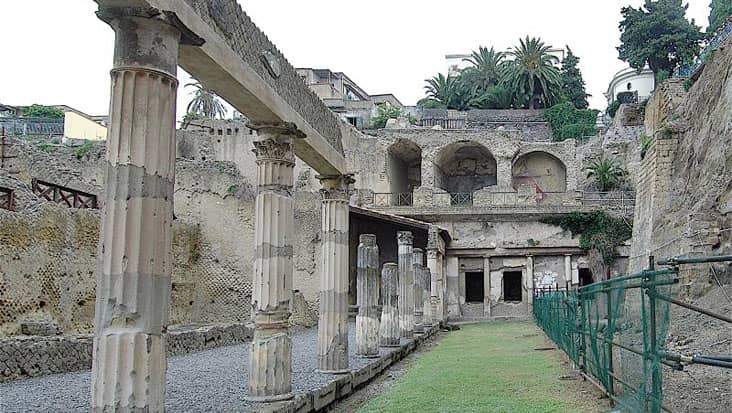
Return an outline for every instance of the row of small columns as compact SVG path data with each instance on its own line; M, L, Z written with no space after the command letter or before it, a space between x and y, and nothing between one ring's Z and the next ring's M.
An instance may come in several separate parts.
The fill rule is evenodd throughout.
M204 41L189 31L173 16L148 8L101 8L97 15L116 31L107 152L107 173L99 252L92 376L92 411L164 411L167 364L165 337L171 290L173 198L175 154L175 120L178 50L180 44L200 46ZM254 329L249 366L249 398L256 401L274 401L292 398L291 373L292 346L289 331L290 303L292 295L294 220L293 198L294 140L304 136L293 124L251 124L259 134L254 144L257 168L257 195L255 203L255 254L252 301ZM375 336L381 345L393 345L395 330L402 337L411 338L416 324L427 325L433 322L415 314L415 286L437 285L413 254L411 233L399 232L399 273L396 264L383 265L381 326L374 313L378 293L374 278L379 253L373 236L361 236L359 279L358 353L365 356L374 355ZM348 372L348 185L353 182L350 176L322 176L322 245L318 353L318 365L320 372L335 373ZM416 293L421 306L436 302L433 294Z

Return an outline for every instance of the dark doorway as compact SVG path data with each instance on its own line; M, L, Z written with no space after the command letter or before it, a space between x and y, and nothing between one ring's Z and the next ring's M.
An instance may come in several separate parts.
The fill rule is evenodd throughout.
M583 286L588 285L594 283L594 279L591 270L587 268L580 268L579 271L579 280L580 286Z
M484 299L484 276L483 272L465 272L465 285L466 293L465 291L466 302L476 302L483 303Z
M503 273L503 291L504 301L522 302L522 288L521 284L522 278L522 271L507 271Z

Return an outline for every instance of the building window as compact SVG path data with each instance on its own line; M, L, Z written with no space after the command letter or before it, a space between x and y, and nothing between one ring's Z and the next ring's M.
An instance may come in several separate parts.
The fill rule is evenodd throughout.
M484 276L483 272L465 272L465 298L466 302L471 303L483 303L484 299Z
M232 130L231 128L227 128L226 131L226 135L229 136L232 134Z
M221 129L217 129L217 135L222 136L223 134L223 130Z
M357 118L355 117L347 117L346 119L348 123L355 127L357 126Z
M630 91L632 90L632 84L633 83L629 82L627 84L627 90Z
M503 293L504 301L521 302L522 300L522 288L521 284L522 276L522 271L507 271L503 273Z
M583 286L588 285L594 283L594 278L590 269L586 268L580 268L579 271L579 280L580 286Z
M234 131L234 133L238 135L239 133L239 128L235 128Z

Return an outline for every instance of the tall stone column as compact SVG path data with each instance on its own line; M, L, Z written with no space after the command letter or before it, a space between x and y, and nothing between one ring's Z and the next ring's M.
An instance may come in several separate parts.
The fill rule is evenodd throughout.
M399 318L400 336L411 339L414 333L414 282L413 259L413 250L412 252L413 238L412 233L407 231L400 231L397 233L398 247L398 275L399 289L398 300Z
M254 220L255 228L255 247L252 304L252 311L255 330L250 350L249 383L248 400L268 402L291 398L291 340L289 333L290 302L292 294L294 224L293 194L295 157L293 150L293 140L304 136L292 124L266 125L262 124L251 124L247 126L257 131L257 139L253 142L257 168L257 191Z
M378 279L379 250L376 241L376 236L371 234L362 234L359 238L360 242L358 247L357 260L357 296L358 314L356 318L356 354L365 357L379 357L379 346Z
M571 254L565 254L564 271L564 277L565 283L572 283L572 271L571 258Z
M440 278L442 273L442 265L439 259L439 250L435 248L430 250L428 245L427 256L427 265L430 275L430 290L431 312L433 324L439 324L439 322L443 320L443 315L441 297L442 282Z
M383 347L399 347L400 343L399 313L398 306L398 265L395 263L385 263L382 270L381 285L382 307L380 330L380 345Z
M91 411L164 411L167 369L165 336L171 290L173 197L175 154L175 126L178 48L181 42L200 45L201 41L182 27L153 9L117 8L99 7L98 16L115 30L114 60L111 75L111 96L106 157L106 180L98 254L95 326L93 346Z
M424 302L423 297L425 289L424 281L423 250L419 248L413 248L413 263L414 285L414 333L420 334L424 333L424 326L423 322L424 316Z
M491 317L491 306L490 291L491 287L490 280L491 279L490 272L491 272L490 265L490 257L484 257L484 317Z
M320 373L348 373L348 314L349 226L348 185L353 182L352 176L344 175L342 176L319 176L322 186L321 193L323 197L322 206L322 242L319 315L318 334L318 364Z
M534 258L532 255L528 255L526 259L526 276L524 288L527 294L527 300L529 308L529 314L533 313L532 312L533 304L534 280Z
M422 268L423 280L423 285L427 288L424 288L422 292L423 308L423 325L426 327L430 327L433 325L432 304L430 288L431 278L431 272L429 268Z

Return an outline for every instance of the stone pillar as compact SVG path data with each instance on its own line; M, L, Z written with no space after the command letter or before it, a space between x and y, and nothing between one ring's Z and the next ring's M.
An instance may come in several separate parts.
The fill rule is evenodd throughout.
M183 28L155 10L130 8L99 8L98 17L109 24L115 31L114 59L111 74L111 98L106 156L106 179L98 254L95 324L93 346L91 411L164 411L167 367L165 334L167 326L171 290L173 197L175 157L175 127L178 49L181 42L201 45L199 40L181 35Z
M292 295L294 224L294 209L292 195L295 160L293 145L294 137L303 137L292 124L267 125L251 124L247 126L257 131L257 139L253 142L257 168L257 192L254 217L255 231L255 243L252 309L255 330L250 350L249 385L248 400L268 402L291 398L291 340L289 333L290 302Z
M448 256L446 259L446 271L444 275L446 282L445 290L446 296L447 318L458 319L462 317L459 295L459 259L455 256Z
M414 332L414 283L413 260L413 250L412 252L413 238L412 233L407 231L400 231L397 233L398 243L398 279L399 285L398 302L399 316L400 336L411 339Z
M534 257L530 255L526 257L526 278L524 281L524 289L527 294L527 302L529 306L529 314L532 314L533 302L534 278Z
M490 290L491 286L490 279L491 279L490 272L490 257L484 257L484 317L491 317L491 309Z
M382 270L381 285L382 309L380 329L380 345L383 347L399 347L400 343L399 315L398 304L398 265L395 263L385 263Z
M564 271L564 279L565 283L571 283L572 281L572 273L571 258L571 254L565 254Z
M424 326L423 322L424 316L424 302L423 297L425 289L424 281L423 250L419 248L413 248L412 258L413 257L414 291L414 332L418 334L424 333Z
M443 320L443 315L441 297L442 279L441 281L442 267L439 258L439 249L427 249L427 264L430 275L430 290L431 312L433 324L439 324L439 322Z
M357 296L358 314L356 318L356 354L365 357L379 357L379 346L378 279L379 250L376 241L376 236L371 234L364 234L359 237L360 242L358 247L357 264Z
M422 291L423 309L423 320L422 324L426 327L431 327L433 324L431 292L431 272L429 268L422 268L423 281L422 282L425 287Z
M348 365L348 311L349 227L348 185L353 182L351 176L343 175L341 176L318 176L322 186L321 193L323 197L322 206L322 240L320 291L318 334L318 367L320 372L338 374L349 372Z

